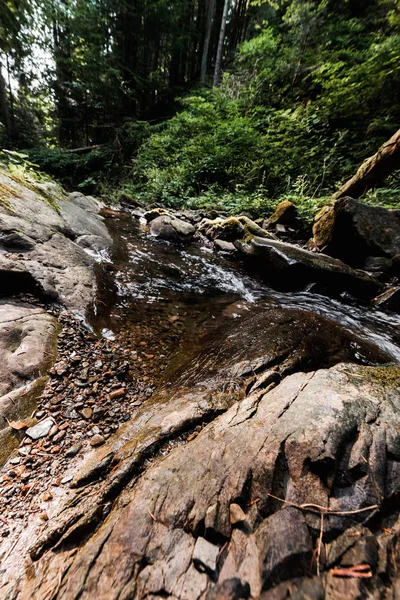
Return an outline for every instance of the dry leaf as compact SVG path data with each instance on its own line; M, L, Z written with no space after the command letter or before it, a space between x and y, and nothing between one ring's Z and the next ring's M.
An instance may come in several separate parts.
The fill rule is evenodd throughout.
M21 421L11 421L8 423L11 428L16 430L20 430L28 428L28 425L25 423Z

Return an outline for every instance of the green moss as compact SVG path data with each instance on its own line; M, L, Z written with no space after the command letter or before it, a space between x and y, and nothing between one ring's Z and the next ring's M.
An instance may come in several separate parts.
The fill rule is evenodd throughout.
M36 182L32 181L28 176L18 172L11 172L6 169L0 167L0 173L2 174L16 183L34 192L39 198L58 212L59 210L59 205L56 197L41 187L40 186L40 181ZM23 195L13 187L0 183L0 205L7 210L13 212L11 200L12 197L23 199ZM60 186L60 195L65 194Z
M387 366L359 367L355 370L347 371L346 372L350 377L353 376L357 379L361 379L365 381L368 381L373 384L381 386L399 387L400 383L400 366L390 365L392 366Z

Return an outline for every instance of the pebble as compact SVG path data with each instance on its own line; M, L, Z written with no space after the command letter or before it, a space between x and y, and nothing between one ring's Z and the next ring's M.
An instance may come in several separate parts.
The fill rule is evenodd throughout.
M71 481L72 481L73 477L73 475L67 475L62 479L61 480L60 484L65 484Z
M66 453L65 453L67 457L73 457L78 454L82 447L82 445L83 444L79 443L77 444L76 444L67 449Z
M46 502L51 500L53 497L52 493L49 491L47 491L43 494L42 499L42 500Z
M90 445L93 447L97 447L105 443L105 438L101 435L99 434L95 434L90 440Z
M113 399L118 398L124 396L126 392L125 388L120 388L116 390L111 392L110 395L110 399Z
M93 411L91 408L87 407L83 409L82 409L81 413L83 417L87 420L88 420L92 417Z
M242 509L238 504L234 503L233 502L230 506L230 523L233 525L237 524L242 523L246 520L246 515Z

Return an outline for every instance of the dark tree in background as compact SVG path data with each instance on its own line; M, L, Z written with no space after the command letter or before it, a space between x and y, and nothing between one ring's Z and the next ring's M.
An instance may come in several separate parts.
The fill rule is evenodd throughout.
M198 83L219 82L222 64L232 57L232 51L243 38L249 3L243 0L42 0L6 0L0 9L0 120L2 124L4 142L16 146L26 143L14 126L15 105L23 105L23 93L33 96L32 91L45 83L49 95L46 106L42 98L32 99L32 112L37 120L37 133L40 133L40 113L47 111L47 121L53 119L53 139L62 146L71 148L108 142L116 128L129 119L157 120L173 115L175 108L174 99ZM27 58L32 51L32 40L36 44L39 64L35 69ZM32 88L17 85L25 69L26 80L36 80Z

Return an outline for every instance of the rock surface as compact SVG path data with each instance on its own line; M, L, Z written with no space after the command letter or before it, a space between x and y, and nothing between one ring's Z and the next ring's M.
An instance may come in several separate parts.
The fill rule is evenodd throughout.
M354 266L361 266L365 258L369 256L380 256L393 257L400 252L400 211L366 205L351 198L345 197L323 208L316 217L313 229L314 243L321 251L341 259Z
M92 255L111 246L111 239L99 214L101 204L93 198L75 192L68 197L56 184L36 184L36 190L15 180L0 172L0 184L9 191L7 203L0 204L0 272L1 294L7 296L20 292L30 292L37 295L59 301L69 308L85 311L94 298L96 285L93 270L94 259Z
M257 392L236 403L206 426L193 441L177 447L150 463L145 471L140 470L137 451L144 441L134 437L113 456L113 469L103 482L78 490L48 529L47 536L30 550L35 562L16 578L8 576L5 592L10 597L44 599L46 590L52 589L57 600L87 599L107 594L107 599L162 597L181 599L248 597L248 590L253 598L287 598L289 588L301 598L381 598L390 587L398 584L397 571L392 569L400 527L396 499L400 459L400 392L397 384L400 373L399 367L361 367L341 364L328 370L292 374L271 391ZM334 569L367 563L370 579L337 579ZM237 502L246 514L249 529L231 528L230 505ZM321 543L321 512L315 505L326 508ZM51 546L58 551L43 554ZM321 575L316 575L317 561ZM120 494L122 481L126 489Z
M58 327L56 319L41 309L15 302L10 302L1 301L0 306L0 353L1 357L0 368L0 438L3 439L8 429L8 420L25 418L30 416L32 405L31 391L35 389L35 381L39 386L41 380L47 373L56 356L56 346Z

